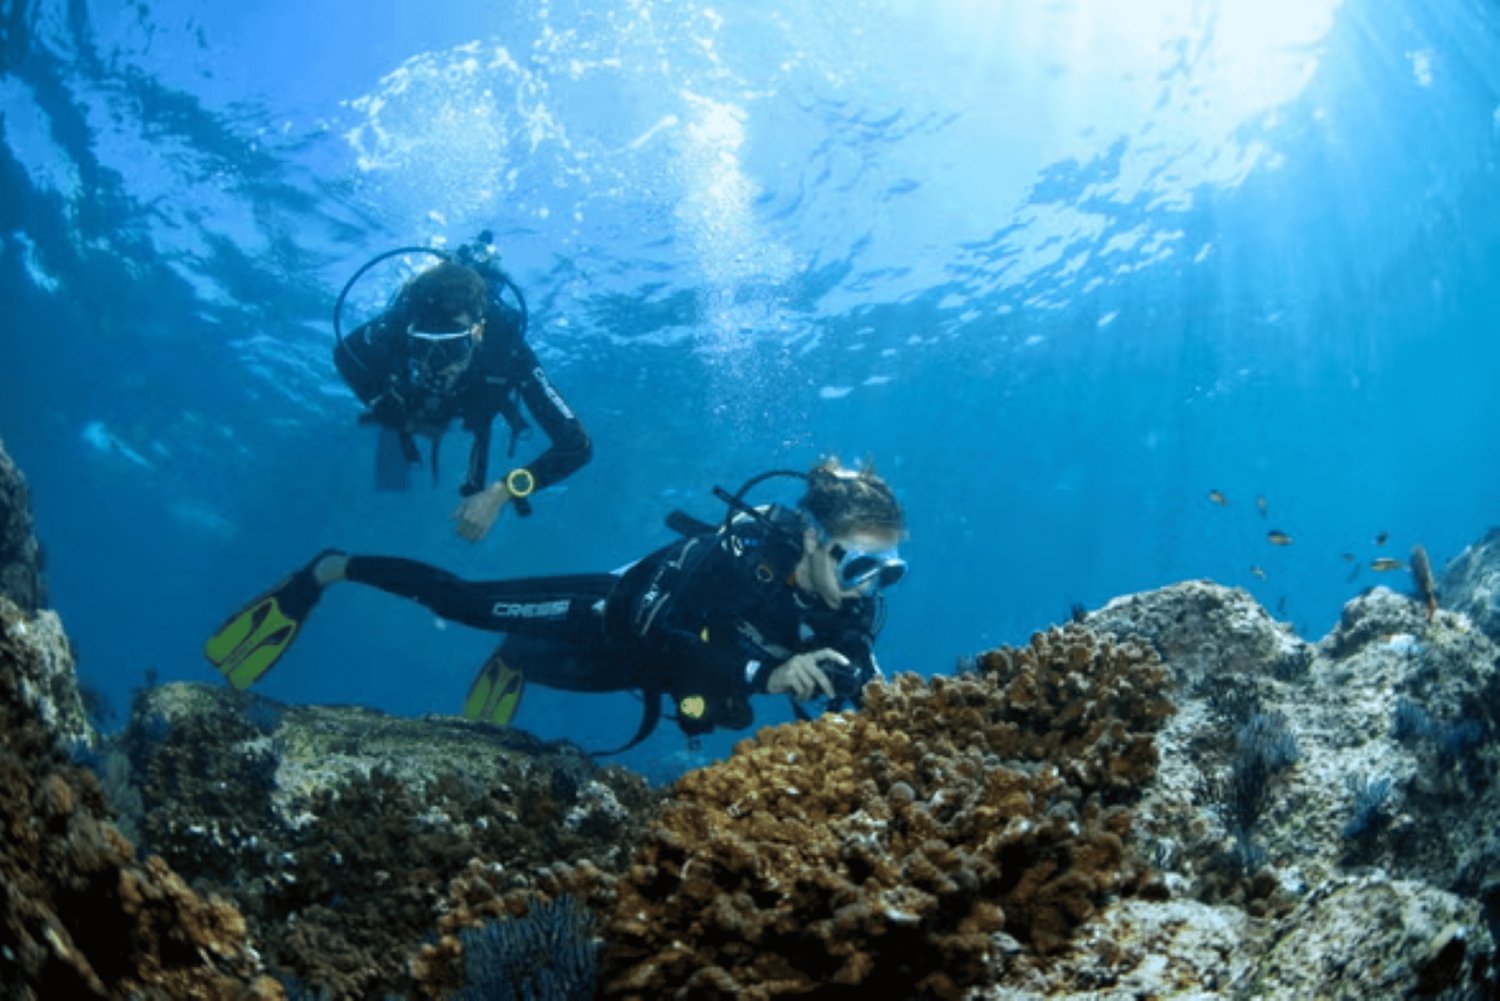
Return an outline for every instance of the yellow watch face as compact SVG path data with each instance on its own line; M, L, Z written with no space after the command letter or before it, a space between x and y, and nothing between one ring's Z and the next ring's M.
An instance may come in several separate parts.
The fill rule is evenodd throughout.
M702 718L706 710L706 701L701 695L690 695L681 699L679 703L679 710L685 717L696 720Z
M513 497L527 497L535 490L535 479L528 469L518 468L508 473L505 479L506 488Z

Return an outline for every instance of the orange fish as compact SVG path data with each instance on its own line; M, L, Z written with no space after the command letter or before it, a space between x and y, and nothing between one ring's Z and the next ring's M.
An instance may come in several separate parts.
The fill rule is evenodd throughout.
M1220 491L1216 489L1211 489L1207 495L1209 501L1222 507L1227 507L1228 501L1225 495Z
M1406 569L1400 560L1388 557L1379 557L1372 560L1370 565L1373 570L1380 572L1386 572Z
M1270 543L1274 545L1283 546L1291 545L1293 540L1289 534L1279 530L1274 529L1267 532L1267 538Z

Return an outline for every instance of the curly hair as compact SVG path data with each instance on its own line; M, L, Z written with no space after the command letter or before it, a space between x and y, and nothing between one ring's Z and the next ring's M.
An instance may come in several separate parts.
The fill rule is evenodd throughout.
M422 272L409 281L402 293L402 303L408 321L422 328L438 329L440 325L450 323L463 312L477 319L484 315L489 290L483 278L470 268L450 261L444 261Z
M829 536L843 536L863 532L904 535L906 529L904 514L889 485L866 463L855 469L843 468L836 458L830 457L815 464L807 473L807 489L798 506Z

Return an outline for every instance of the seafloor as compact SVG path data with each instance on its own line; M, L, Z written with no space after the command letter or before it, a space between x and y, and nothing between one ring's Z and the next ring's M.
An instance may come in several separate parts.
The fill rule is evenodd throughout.
M1027 646L980 652L956 675L898 677L868 690L864 710L762 730L725 760L656 791L626 769L599 766L575 748L442 716L407 720L355 708L291 707L215 685L169 684L140 692L123 732L101 737L91 720L62 625L47 600L22 479L0 449L0 993L13 998L461 998L1076 997L1500 997L1494 938L1500 909L1500 532L1474 544L1438 576L1437 607L1380 587L1352 599L1330 635L1307 644L1242 591L1199 580L1121 598L1036 634Z

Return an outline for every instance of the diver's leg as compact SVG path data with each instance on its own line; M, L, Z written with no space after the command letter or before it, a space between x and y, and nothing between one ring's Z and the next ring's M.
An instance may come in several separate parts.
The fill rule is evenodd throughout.
M599 608L617 579L611 574L587 574L489 581L468 581L432 565L401 558L373 556L349 556L343 570L343 578L418 602L443 618L487 631L560 636L574 635L581 630L598 630Z

